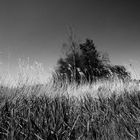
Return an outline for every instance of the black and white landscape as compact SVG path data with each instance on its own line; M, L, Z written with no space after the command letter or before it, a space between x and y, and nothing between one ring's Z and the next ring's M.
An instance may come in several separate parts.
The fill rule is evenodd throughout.
M139 55L140 51L140 2L137 0L48 0L1 0L0 3L0 139L3 140L136 140L140 139L140 59Z

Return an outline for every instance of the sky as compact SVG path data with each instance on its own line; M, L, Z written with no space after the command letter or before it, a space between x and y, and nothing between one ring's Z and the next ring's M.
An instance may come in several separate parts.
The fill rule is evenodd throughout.
M77 39L83 42L87 37L93 40L99 51L107 52L112 63L115 64L126 65L133 64L131 68L136 72L138 77L140 74L140 59L139 55L140 51L140 0L0 0L0 71L8 70L12 73L16 73L16 68L18 64L19 59L25 59L29 58L31 62L32 61L37 61L42 63L47 70L54 68L58 59L63 55L62 47L64 43L67 43L68 33L68 26L72 27Z

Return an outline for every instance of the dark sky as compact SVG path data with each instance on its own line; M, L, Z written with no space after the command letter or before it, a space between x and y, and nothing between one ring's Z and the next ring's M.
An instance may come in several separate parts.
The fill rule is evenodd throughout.
M11 72L14 72L18 62L19 57L24 59L28 57L33 61L35 60L43 63L46 69L55 66L57 59L62 55L61 51L63 43L67 42L67 27L72 26L76 34L78 39L84 41L85 38L89 38L93 39L96 45L98 50L107 52L113 64L127 64L133 62L136 71L140 71L140 59L139 55L140 51L140 4L139 0L0 0L0 50L1 70L6 69L9 61Z

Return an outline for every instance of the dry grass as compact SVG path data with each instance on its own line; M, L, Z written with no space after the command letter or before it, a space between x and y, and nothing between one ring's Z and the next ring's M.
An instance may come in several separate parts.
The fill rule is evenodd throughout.
M140 94L139 85L135 82L130 81L124 82L118 79L107 81L102 80L92 84L85 83L80 85L74 84L62 83L58 81L51 80L44 84L34 81L32 81L36 79L31 80L33 84L29 84L30 79L28 74L27 78L19 77L20 79L16 84L16 86L12 86L1 84L0 91L0 139L5 140L127 140L131 140L140 139ZM23 77L23 74L19 75Z

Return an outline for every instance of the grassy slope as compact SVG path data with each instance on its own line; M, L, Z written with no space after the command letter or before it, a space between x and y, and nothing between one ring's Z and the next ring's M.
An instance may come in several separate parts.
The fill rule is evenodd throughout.
M91 85L85 84L76 86L76 84L70 85L62 84L55 84L50 82L48 85L44 85L28 86L24 84L15 88L1 87L0 90L0 139L5 140L3 139L32 140L67 140L65 139L74 140L111 140L140 139L140 93L138 85L132 82L130 83L125 83L125 84L120 81L101 81Z

